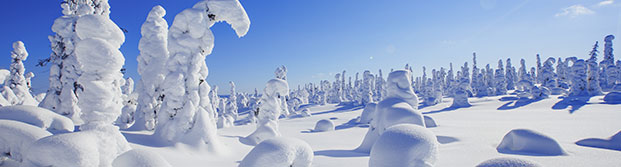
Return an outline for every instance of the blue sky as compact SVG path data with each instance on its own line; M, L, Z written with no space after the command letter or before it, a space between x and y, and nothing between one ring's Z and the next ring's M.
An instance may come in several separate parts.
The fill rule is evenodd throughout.
M548 0L544 1L530 0L461 0L457 1L437 0L432 1L414 0L273 0L267 1L241 0L252 22L248 35L239 39L230 27L222 22L211 28L216 38L214 51L206 60L209 70L208 83L220 86L220 94L228 94L228 81L235 81L239 91L251 91L255 88L262 90L266 81L273 78L273 71L280 65L286 65L289 71L288 78L291 87L324 79L333 80L335 73L347 70L348 77L368 69L375 73L382 68L385 74L392 68L401 68L407 63L413 66L415 75L420 75L423 65L429 70L433 68L448 67L449 62L453 62L455 68L467 61L471 66L472 52L477 52L479 67L489 63L495 68L498 59L512 58L514 65L519 65L519 58L525 58L528 66L534 66L535 54L539 53L544 57L563 57L576 56L584 59L595 41L602 41L605 35L612 34L619 36L621 32L621 2L606 0ZM34 67L38 60L48 57L50 53L48 35L52 35L51 26L55 18L61 16L60 0L21 0L4 2L0 9L0 19L4 22L0 29L0 55L0 68L8 69L10 61L11 42L22 40L30 54L25 70L35 72L34 91L39 94L47 89L49 67ZM191 6L199 0L109 0L111 7L111 19L121 27L128 30L125 42L121 49L126 59L127 76L137 79L136 64L140 28L149 10L156 5L162 5L167 11L166 19L170 24L177 13ZM614 48L618 54L618 43Z

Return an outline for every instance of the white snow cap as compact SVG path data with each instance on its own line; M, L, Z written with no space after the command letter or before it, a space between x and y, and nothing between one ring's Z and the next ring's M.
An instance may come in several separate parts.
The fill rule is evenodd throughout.
M240 167L310 167L313 160L314 153L309 144L302 140L294 138L280 137L266 140L260 143L256 146L244 157L239 166Z
M532 130L524 129L513 129L503 137L502 142L498 145L497 150L502 153L522 153L540 155L564 155L566 154L557 141L552 138L538 132Z
M250 24L250 20L245 10L241 4L238 0L204 0L196 4L192 7L198 9L203 9L208 10L209 15L213 14L215 21L218 22L224 21L231 25L231 26L235 31L239 38L243 36L248 32ZM211 18L212 16L208 16Z
M395 167L418 166L430 167L434 165L437 160L439 143L438 145L435 134L426 128L420 126L408 124L400 124L402 125L397 125L390 128L380 136L372 147L369 160L369 167Z
M14 50L12 52L11 57L15 59L26 60L28 56L28 52L26 50L23 42L21 41L17 41L13 43L13 48Z
M412 82L411 73L409 70L395 70L388 75L386 86L387 94L385 98L396 97L405 100L409 104L415 109L418 109L418 98L414 92L411 85Z

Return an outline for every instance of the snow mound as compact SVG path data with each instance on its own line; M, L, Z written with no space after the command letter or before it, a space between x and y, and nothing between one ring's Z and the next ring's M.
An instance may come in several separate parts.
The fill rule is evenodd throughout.
M424 118L425 126L426 127L428 128L433 127L437 127L437 125L435 121L432 117L424 115L423 118Z
M564 155L566 154L557 141L552 138L538 132L526 129L513 129L503 137L502 141L497 148L497 151L503 153L531 154L538 155Z
M612 104L621 104L621 92L611 92L607 94L606 94L603 99L605 103Z
M392 127L386 130L376 141L371 150L369 161L369 166L373 167L422 166L430 167L434 165L437 159L439 143L437 143L435 134L426 128L417 125L407 124L400 124Z
M302 110L300 114L302 117L309 117L313 114L311 114L309 109L306 108Z
M502 158L496 158L488 160L485 161L477 165L477 167L540 167L542 166L534 162L522 159L505 157L500 157Z
M244 157L239 166L242 167L307 167L311 165L314 155L313 151L309 144L302 140L294 138L280 137L277 138L269 139L262 142L256 146Z
M600 139L594 138L584 139L577 142L575 143L578 145L589 147L593 147L621 151L621 131L620 131L608 139Z
M24 123L16 121L10 120L0 120L0 139L0 166L2 163L4 158L9 158L16 161L22 161L24 155L29 155L24 153L28 147L37 140L46 136L50 136L50 133L38 127L34 126Z
M115 167L171 167L171 165L161 156L155 153L140 149L134 149L124 153L120 155L113 161L112 166Z
M0 119L5 119L18 121L30 124L47 130L54 133L59 132L59 133L74 132L74 125L72 120L47 109L34 106L21 105L12 106L0 107Z
M360 121L358 122L365 124L369 124L373 118L374 114L375 114L376 106L378 104L374 103L368 103L363 110L361 115L360 117Z
M333 122L334 121L332 121L328 119L322 119L317 122L313 131L316 132L334 131L335 130L335 126Z
M26 151L27 157L26 156L22 164L27 167L44 166L80 167L91 166L111 166L113 161L118 155L131 149L129 145L122 134L118 133L118 127L110 126L105 126L98 129L55 135L42 138L31 145Z

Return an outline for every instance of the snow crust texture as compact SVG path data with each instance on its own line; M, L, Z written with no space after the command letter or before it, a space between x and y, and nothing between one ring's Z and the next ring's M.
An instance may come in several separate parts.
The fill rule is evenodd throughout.
M47 130L54 133L62 133L73 132L75 127L72 120L68 118L49 110L42 108L34 106L20 105L10 106L0 107L0 119L5 119L18 121L39 127Z
M377 140L371 150L369 162L369 167L420 167L418 166L426 167L430 167L434 165L437 160L438 150L439 144L437 143L435 134L426 128L417 125L407 124L400 124L387 129Z
M124 153L120 155L113 161L112 166L115 167L172 167L165 159L158 154L144 150L138 149L134 149Z
M25 152L28 147L37 140L52 134L38 127L24 123L16 121L10 120L0 120L0 139L0 166L5 157L17 161L22 161L23 157L30 155Z
M244 157L239 166L240 167L309 167L312 163L314 155L313 151L309 144L302 140L294 138L280 137L266 140L256 146Z
M320 132L333 131L335 130L335 126L333 122L334 121L332 121L328 119L322 119L317 122L313 131L316 132Z
M519 154L534 155L547 155L551 156L558 155L564 155L566 154L557 141L550 137L535 131L526 129L513 129L503 137L502 142L498 145L497 150L501 153Z
M488 160L485 161L477 165L477 167L541 167L541 165L531 161L523 159L504 157L500 157L502 158L496 158Z

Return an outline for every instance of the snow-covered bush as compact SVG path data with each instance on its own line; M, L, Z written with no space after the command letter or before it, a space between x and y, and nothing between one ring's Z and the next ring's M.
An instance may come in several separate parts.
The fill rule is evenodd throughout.
M334 122L328 119L322 119L317 122L313 131L315 132L319 132L334 131L335 129L335 127Z
M11 120L0 120L0 139L0 166L6 157L7 158L20 162L21 162L24 157L31 156L25 152L28 147L33 143L39 139L51 135L48 131L35 126L20 122ZM46 151L45 149L40 151Z
M12 91L17 99L12 105L30 105L35 106L39 104L33 97L30 92L29 81L25 76L25 70L23 62L27 59L28 55L23 42L18 41L13 43L13 50L11 53L11 57L10 74L9 78L5 81L4 85L12 89Z
M70 119L46 109L34 106L20 105L10 106L0 107L0 119L14 120L29 124L40 128L45 129L53 133L65 133L74 131L74 124Z
M542 155L564 155L566 154L557 141L550 137L535 131L526 129L513 129L503 137L502 142L498 145L497 150L502 153L522 153Z
M137 99L138 95L134 90L134 82L132 78L129 78L125 80L125 84L121 87L122 91L123 107L121 113L117 119L115 123L118 126L122 129L126 129L133 125L135 122L136 111L137 105Z
M425 115L424 114L423 119L424 117L425 127L429 128L432 127L437 127L437 125L435 121L432 117Z
M167 47L168 31L168 24L164 18L166 11L162 6L157 5L152 8L141 28L141 32L142 38L140 39L138 47L140 51L140 55L137 56L138 65L137 69L141 77L138 83L138 104L135 115L135 122L131 129L134 130L154 130L155 128L157 119L156 114L160 109L162 101L164 97L162 93L162 83L165 77L163 71L167 60L169 56Z
M281 102L280 97L288 94L289 89L288 84L285 80L279 79L273 79L268 81L264 90L260 103L258 110L258 116L257 114L258 122L257 129L251 134L247 137L243 138L247 144L255 145L259 143L264 140L275 137L280 136L280 132L278 130L278 119L281 114Z
M238 167L310 167L312 163L314 155L313 151L309 144L302 140L294 138L279 137L266 140L257 145L246 155L240 163Z
M250 21L244 9L238 0L224 0L216 1L202 0L190 8L184 10L176 15L168 34L168 42L169 58L165 69L166 77L162 84L165 97L161 108L157 115L158 119L157 125L154 135L168 142L180 142L192 145L209 145L211 150L217 150L216 125L215 113L209 98L210 85L205 80L208 73L205 58L211 53L214 46L214 36L210 29L215 23L225 21L229 23L239 37L244 36L249 29Z
M366 105L361 114L360 118L359 123L368 124L374 119L376 107L377 104L375 103L370 103Z
M531 95L533 99L540 99L547 98L550 94L551 96L551 91L547 87L541 86L533 86L531 89L530 95Z
M172 167L164 158L156 153L150 152L146 150L138 149L132 149L120 155L113 161L112 166L115 167Z
M537 163L528 160L516 158L508 157L502 157L500 158L496 158L490 159L480 163L475 167L541 167L541 165Z
M423 116L417 109L418 107L418 99L411 86L411 78L410 71L406 70L395 70L389 74L387 81L387 91L386 98L377 104L375 113L370 125L369 129L361 145L355 150L362 152L369 152L378 137L388 128L394 125L407 123L408 124L412 124L419 125L423 127L425 126Z
M416 166L429 167L433 166L437 160L439 144L438 143L435 134L426 128L420 126L408 124L400 124L392 127L386 130L377 140L373 146L370 153L369 162L369 167L394 167L399 166L403 167L408 166Z

